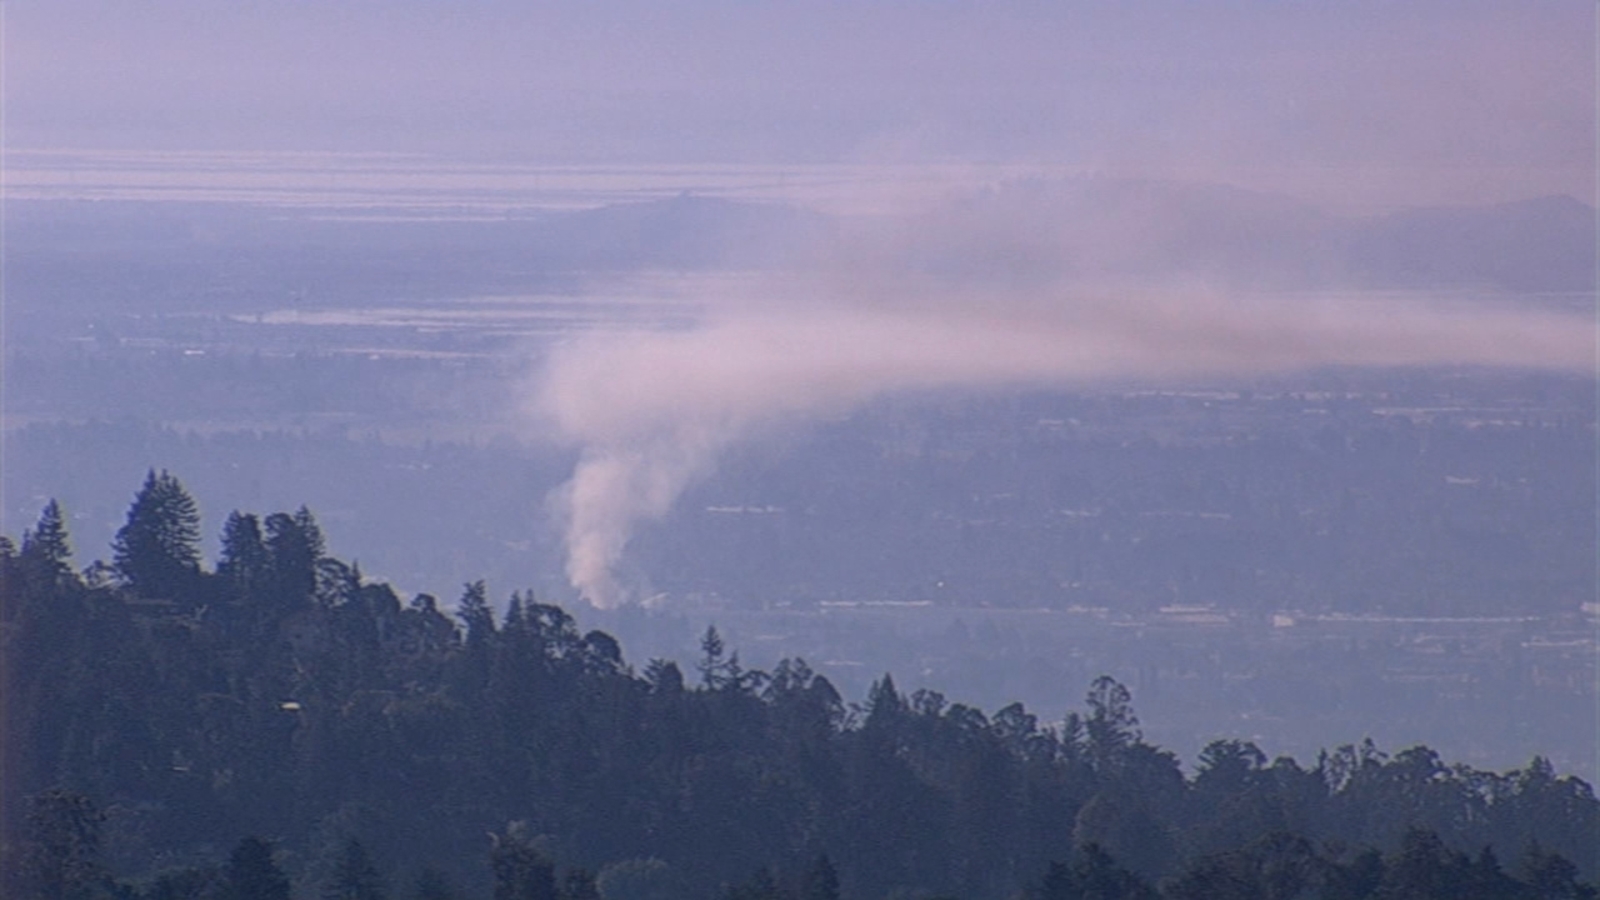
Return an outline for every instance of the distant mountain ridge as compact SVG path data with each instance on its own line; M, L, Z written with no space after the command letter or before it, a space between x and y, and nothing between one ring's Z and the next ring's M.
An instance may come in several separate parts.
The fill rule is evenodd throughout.
M955 203L939 215L967 218L977 233L995 240L968 255L976 267L1006 244L1028 248L1024 259L1070 277L1195 278L1222 285L1268 288L1344 288L1367 289L1473 288L1519 292L1580 292L1596 290L1596 210L1571 196L1549 196L1489 205L1413 208L1383 215L1340 216L1287 196L1219 185L1161 181L1079 179L1058 182L1020 181ZM959 246L938 245L935 254L963 254Z
M952 200L930 212L897 217L845 218L778 202L755 202L699 193L578 210L544 211L501 218L386 218L381 210L294 210L248 204L23 200L6 205L8 286L18 303L83 304L136 272L143 304L214 305L217 295L191 296L197 283L223 283L240 296L434 297L513 289L574 274L647 270L804 269L859 258L858 240L879 240L888 262L941 279L974 279L980 283L1074 280L1196 281L1230 289L1469 289L1526 293L1596 290L1596 210L1571 196L1550 196L1490 205L1418 208L1367 217L1340 216L1287 196L1212 184L1102 179L1012 182Z
M1355 270L1375 285L1426 286L1444 281L1479 283L1516 291L1594 291L1596 287L1596 209L1570 196L1548 196L1487 206L1418 208L1359 221L1352 233L1347 256Z

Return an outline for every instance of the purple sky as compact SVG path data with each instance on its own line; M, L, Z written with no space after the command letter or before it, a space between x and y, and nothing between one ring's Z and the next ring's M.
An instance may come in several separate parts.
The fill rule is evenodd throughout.
M983 161L1083 165L1119 172L1201 175L1247 172L1269 184L1300 183L1326 194L1348 179L1368 186L1431 179L1465 200L1564 192L1594 199L1596 5L1590 0L1372 3L681 3L159 2L141 3L15 0L4 10L6 142L11 147L274 150L394 150L543 162L860 162Z

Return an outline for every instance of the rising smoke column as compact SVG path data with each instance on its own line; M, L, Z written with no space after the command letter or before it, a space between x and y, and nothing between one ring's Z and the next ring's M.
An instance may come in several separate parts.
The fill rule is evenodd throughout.
M1321 297L1241 300L1202 291L1115 293L1087 296L1064 289L1058 294L977 292L864 303L855 299L721 308L691 331L594 334L558 350L541 373L533 405L562 438L582 448L576 470L555 498L564 520L568 578L584 598L599 606L614 606L629 599L614 572L637 525L665 515L686 488L712 470L722 450L771 426L841 413L885 394L940 387L1001 390L1022 387L1082 388L1112 379L1150 381L1290 371L1325 366L1492 365L1588 373L1595 371L1595 323L1578 316L1468 306L1459 302Z

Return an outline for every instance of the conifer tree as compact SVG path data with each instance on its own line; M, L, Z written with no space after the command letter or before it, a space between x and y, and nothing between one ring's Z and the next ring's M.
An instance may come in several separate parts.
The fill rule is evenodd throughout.
M458 602L456 615L464 624L466 631L466 647L476 652L481 652L496 632L493 613L488 602L486 584L482 579L465 585L464 593Z
M290 900L290 882L274 861L272 847L265 841L256 837L245 837L233 850L224 872L224 884L222 894L224 900Z
M35 566L37 570L56 579L71 572L70 562L72 554L69 537L62 512L56 500L52 498L43 509L35 528L24 535L21 555L25 563Z
M321 531L309 510L302 505L293 515L279 512L268 516L265 521L265 544L268 556L271 587L275 602L285 608L298 608L310 600L316 588L318 563L324 556L324 541Z
M419 873L416 879L412 894L413 900L453 900L455 895L444 875L437 869L430 867L425 867Z
M100 861L101 831L105 816L85 795L61 790L50 790L30 799L25 838L21 851L21 879L24 895L55 900L91 900L103 895L110 880Z
M705 688L712 690L720 689L727 681L725 646L715 626L709 625L702 636L700 644L702 655L697 667L702 677L702 683Z
M1110 771L1130 747L1142 739L1137 716L1133 712L1130 693L1125 686L1109 676L1101 675L1093 681L1086 698L1090 713L1085 722L1087 742L1090 759L1097 769L1103 772Z
M800 900L840 900L840 885L837 873L829 857L823 853L806 872L801 885Z
M669 696L677 696L684 691L684 679L681 671L675 662L659 658L652 658L646 665L642 677L654 693Z
M598 890L595 877L589 870L582 868L574 868L567 871L563 878L560 893L561 900L601 900L601 896Z
M867 717L864 726L870 730L876 730L891 726L904 715L906 707L905 700L896 688L893 678L888 672L881 679L874 682L869 689L867 701Z
M165 470L150 470L129 511L126 523L118 532L113 543L114 565L119 576L134 591L146 597L175 598L186 594L199 571L199 515L196 503L179 481Z
M513 823L505 836L496 838L489 858L494 880L493 900L558 900L554 866L527 835L522 823Z
M247 593L256 586L267 570L269 557L258 517L253 514L242 514L236 510L229 514L224 526L221 539L221 552L217 566L217 574L223 576L234 588Z
M18 582L19 558L16 546L9 537L0 534L0 587ZM10 619L14 614L16 603L10 601L9 596L0 591L0 598L4 598L5 602L0 602L0 619Z
M1077 848L1070 864L1052 863L1036 894L1039 900L1108 900L1114 898L1130 900L1155 900L1158 896L1154 889L1136 875L1120 865L1097 844L1091 843Z
M385 900L386 895L381 877L360 840L352 838L345 842L332 875L322 893L323 900Z

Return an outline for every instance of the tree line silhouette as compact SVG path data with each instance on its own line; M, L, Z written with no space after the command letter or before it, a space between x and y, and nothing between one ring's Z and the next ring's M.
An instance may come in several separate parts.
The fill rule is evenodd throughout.
M311 512L229 515L214 569L203 566L198 508L176 477L152 470L134 500L107 562L76 570L63 510L52 500L18 544L0 536L0 638L4 652L4 885L7 897L94 898L460 897L492 896L497 900L837 900L841 898L1225 898L1594 897L1600 810L1590 786L1541 760L1502 774L1448 764L1426 746L1386 754L1367 741L1323 752L1310 766L1234 738L1211 742L1186 775L1176 754L1144 741L1128 690L1108 676L1093 680L1080 710L1049 724L1016 703L989 714L927 690L904 694L887 674L854 704L799 658L752 670L709 628L689 674L670 659L629 666L611 635L581 629L567 611L515 592L499 613L483 581L467 584L451 615L428 593L407 600L330 554Z

